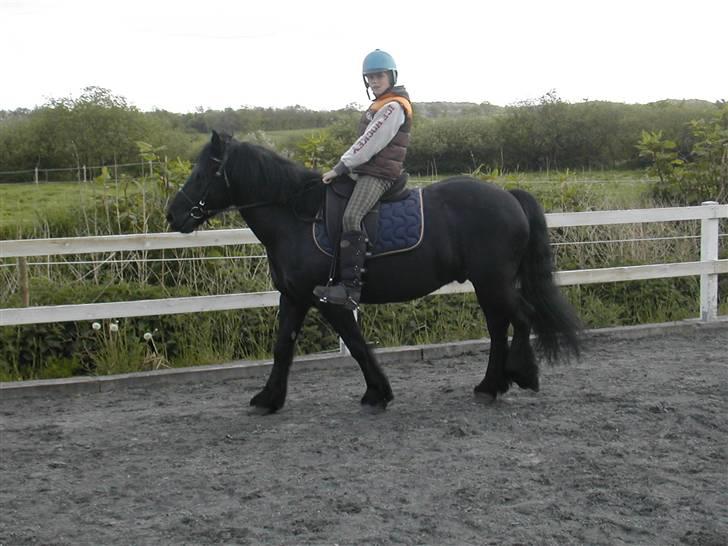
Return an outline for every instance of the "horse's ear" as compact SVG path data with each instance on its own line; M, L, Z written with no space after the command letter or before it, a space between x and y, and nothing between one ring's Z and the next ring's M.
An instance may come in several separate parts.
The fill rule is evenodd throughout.
M223 146L223 142L219 134L214 130L212 130L211 141L213 153L218 153L222 150Z

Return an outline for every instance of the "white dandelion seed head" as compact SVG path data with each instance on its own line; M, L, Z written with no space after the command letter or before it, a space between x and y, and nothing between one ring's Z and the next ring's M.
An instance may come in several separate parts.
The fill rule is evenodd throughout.
M92 329L97 331L101 329L101 324L98 322L93 322L92 325Z
M109 325L109 328L111 332L116 332L120 329L119 328L118 324L114 323L113 323Z
M151 340L153 336L152 333L149 332L145 332L143 336L144 340L149 341Z

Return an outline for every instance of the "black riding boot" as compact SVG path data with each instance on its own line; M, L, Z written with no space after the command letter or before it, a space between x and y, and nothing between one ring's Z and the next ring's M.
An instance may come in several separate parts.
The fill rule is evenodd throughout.
M367 243L366 236L360 231L349 231L341 235L339 251L339 264L340 280L338 284L316 287L313 292L322 302L337 305L341 305L348 309L353 310L357 309L361 294L363 267L366 255Z

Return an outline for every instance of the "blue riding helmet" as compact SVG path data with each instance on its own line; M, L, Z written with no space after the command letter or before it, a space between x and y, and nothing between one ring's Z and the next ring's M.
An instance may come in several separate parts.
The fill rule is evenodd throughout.
M364 59L363 64L362 73L365 85L368 89L369 86L365 75L378 72L390 72L391 76L391 86L395 86L397 79L397 68L393 57L388 53L378 49L376 49L368 54Z

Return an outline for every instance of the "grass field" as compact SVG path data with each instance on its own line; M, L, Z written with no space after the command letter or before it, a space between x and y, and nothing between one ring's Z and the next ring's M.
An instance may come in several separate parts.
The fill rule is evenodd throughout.
M642 170L618 170L594 170L535 172L517 172L501 174L479 173L457 173L471 175L509 188L518 187L540 191L547 190L566 193L568 188L577 186L588 189L603 210L609 208L636 208L644 206L647 188L652 181ZM423 186L452 175L441 175L436 177L430 176L410 176L410 185Z
M34 226L42 225L47 219L71 209L90 205L98 198L105 194L111 196L142 191L144 182L137 178L134 184L109 185L105 186L96 182L64 182L8 184L0 184L0 230L5 233L14 226L23 231ZM580 171L524 173L512 173L495 176L481 174L481 178L503 185L528 187L538 185L549 186L557 193L571 185L588 185L596 200L603 203L611 203L610 208L640 207L643 200L644 191L650 181L642 171L601 170L597 171ZM424 186L451 175L441 175L436 178L431 176L411 176L409 184L413 186Z
M42 226L48 219L58 215L64 215L70 209L91 207L95 200L104 195L111 197L121 195L125 192L132 193L141 191L144 183L136 180L134 184L104 186L96 182L53 182L36 184L32 183L0 184L0 230L5 233L14 226L18 228L19 232L35 226Z
M276 149L282 149L288 147L295 147L295 144L301 141L302 139L321 132L323 131L323 129L317 128L308 128L304 129L295 129L275 131L265 131L265 136L271 140L276 147Z

